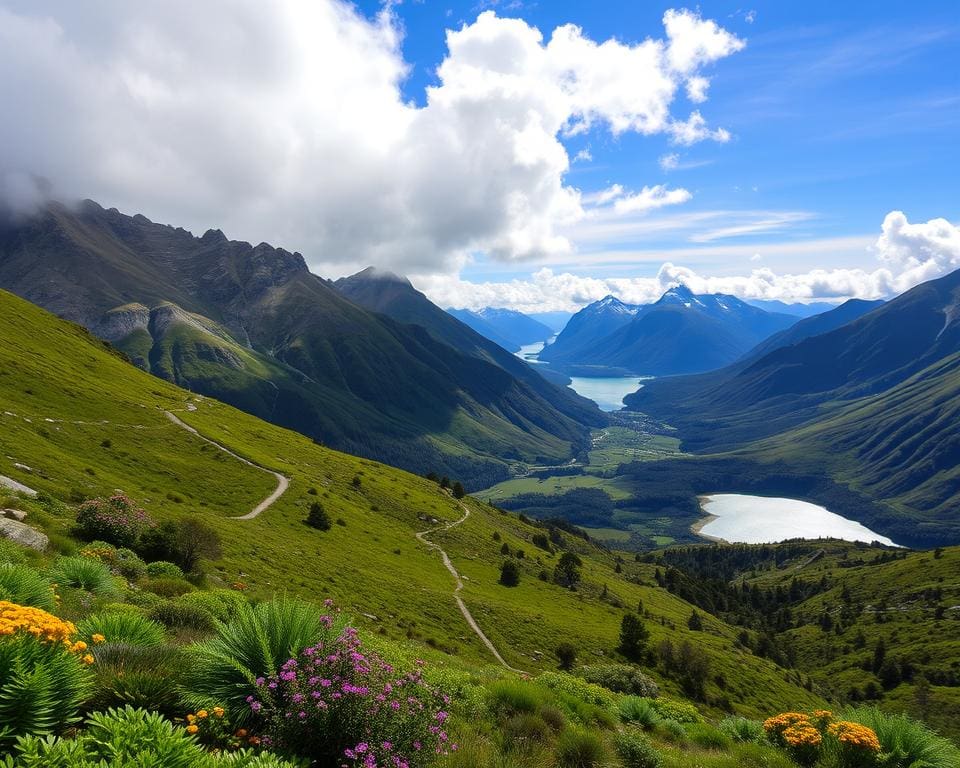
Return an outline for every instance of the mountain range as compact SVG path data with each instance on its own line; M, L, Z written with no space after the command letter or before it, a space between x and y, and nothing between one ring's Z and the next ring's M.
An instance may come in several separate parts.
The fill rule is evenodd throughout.
M476 312L464 309L448 309L447 311L467 326L511 352L519 351L523 346L546 341L554 335L554 331L546 325L531 317L510 309L487 307Z
M493 352L483 338L430 304L428 325L442 317L446 327L426 328L412 311L402 320L368 309L310 271L301 255L267 245L230 241L217 229L196 238L189 232L85 201L76 207L52 203L32 217L5 224L0 232L0 286L89 329L127 354L140 368L199 393L213 396L250 413L298 431L331 446L419 472L436 471L460 478L471 488L507 475L510 461L545 463L568 461L587 438L589 426L602 424L604 417L591 403L545 380L512 355ZM366 305L392 303L388 294ZM376 284L388 293L392 283Z
M728 295L718 294L697 295L683 284L667 290L656 303L639 306L626 304L612 296L590 305L574 316L554 342L541 353L540 358L562 368L617 369L640 375L668 376L712 370L733 362L763 340L795 323L796 316L768 312Z

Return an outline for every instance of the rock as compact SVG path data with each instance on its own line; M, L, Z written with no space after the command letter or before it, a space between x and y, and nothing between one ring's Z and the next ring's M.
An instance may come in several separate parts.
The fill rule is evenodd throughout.
M25 511L13 509L4 509L0 512L0 516L20 522L23 522L28 515Z
M13 466L17 469L30 473L33 472L32 468L26 465L21 463L15 462ZM51 421L48 418L47 421Z
M13 479L2 475L0 475L0 486L33 497L37 496L37 491L24 485Z
M47 535L21 522L5 518L0 518L0 535L20 545L40 551L45 550L49 542Z

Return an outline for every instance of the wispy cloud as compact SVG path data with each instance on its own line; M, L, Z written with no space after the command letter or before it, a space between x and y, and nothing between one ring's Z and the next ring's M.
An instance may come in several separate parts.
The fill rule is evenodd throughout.
M759 212L761 218L732 225L717 228L694 234L689 237L692 242L710 242L715 240L748 236L773 232L783 231L795 224L816 218L814 213L801 211L771 213Z

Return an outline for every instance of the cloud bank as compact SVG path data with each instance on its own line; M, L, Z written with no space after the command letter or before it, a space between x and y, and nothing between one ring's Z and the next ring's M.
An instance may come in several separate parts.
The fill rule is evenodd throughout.
M585 277L544 268L533 273L529 280L482 283L427 277L418 278L414 283L439 305L478 309L487 306L504 306L523 311L574 311L611 293L629 303L641 304L655 301L668 288L682 282L697 293L727 293L746 299L777 299L789 302L854 298L889 298L923 282L960 268L960 228L941 218L911 225L903 211L893 211L886 216L873 249L881 265L874 270L854 269L817 269L798 274L779 274L768 268L757 268L742 276L705 276L691 269L668 262L662 264L654 277Z
M235 237L300 249L313 264L372 263L402 271L435 272L455 270L471 252L509 261L569 253L574 246L561 229L587 216L579 191L564 181L571 161L561 139L599 128L614 134L664 135L677 145L730 138L724 129L710 126L699 110L675 115L671 110L679 93L698 105L706 99L710 82L703 69L743 48L744 42L692 10L666 11L663 37L634 44L591 40L575 25L560 26L548 38L524 21L484 12L471 24L447 32L447 52L422 108L405 101L400 88L409 70L401 52L401 32L388 7L372 20L341 0L214 0L153 3L0 0L0 101L15 108L0 124L0 191L23 206L39 193L30 179L48 179L60 197L85 197L199 231L217 225ZM614 206L634 212L688 198L688 191L653 188L625 194Z

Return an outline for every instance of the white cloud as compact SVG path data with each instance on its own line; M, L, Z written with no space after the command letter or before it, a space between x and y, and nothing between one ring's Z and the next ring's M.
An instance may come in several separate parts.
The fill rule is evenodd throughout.
M643 212L671 205L681 204L691 199L692 195L688 190L681 188L670 189L663 185L657 185L650 187L644 187L640 192L617 199L614 203L614 210L619 214Z
M569 254L573 244L561 230L585 216L579 192L564 182L571 161L560 137L601 127L614 133L666 134L681 144L729 138L725 131L709 127L699 112L679 121L670 112L678 90L706 95L704 67L743 48L743 42L692 11L669 11L664 15L665 36L630 45L615 40L593 41L574 25L560 26L548 39L523 20L500 18L490 11L447 35L448 52L421 108L404 100L400 87L409 70L401 51L401 32L388 6L372 20L341 0L209 0L201 3L179 0L149 4L110 0L81 6L69 1L0 0L0 102L11 107L0 124L0 175L22 181L32 174L52 181L59 196L85 197L198 231L215 226L235 237L302 250L312 264L372 263L404 271L454 271L471 253L485 252L504 260ZM31 189L7 180L21 201Z
M678 169L680 158L678 153L669 153L660 157L658 162L662 170L667 171Z
M813 269L803 273L779 273L768 267L757 267L745 275L705 275L698 271L668 261L662 264L654 277L586 277L542 267L526 280L479 283L435 277L420 277L415 280L417 285L442 306L507 306L523 311L575 310L612 293L627 302L641 304L656 300L667 289L681 281L698 293L728 293L747 299L777 299L785 301L840 300L856 297L868 299L888 298L907 290L920 283L960 268L960 228L943 219L935 219L924 223L910 224L902 212L893 211L884 218L880 237L874 242L873 251L883 266L872 270L856 268ZM750 261L763 257L756 250Z
M715 240L781 231L797 223L809 220L814 218L812 213L800 211L765 212L761 210L755 218L738 223L695 233L689 238L693 242L710 242Z
M686 83L686 90L688 99L696 103L701 103L707 100L707 92L710 82L706 77L695 76L689 78Z

